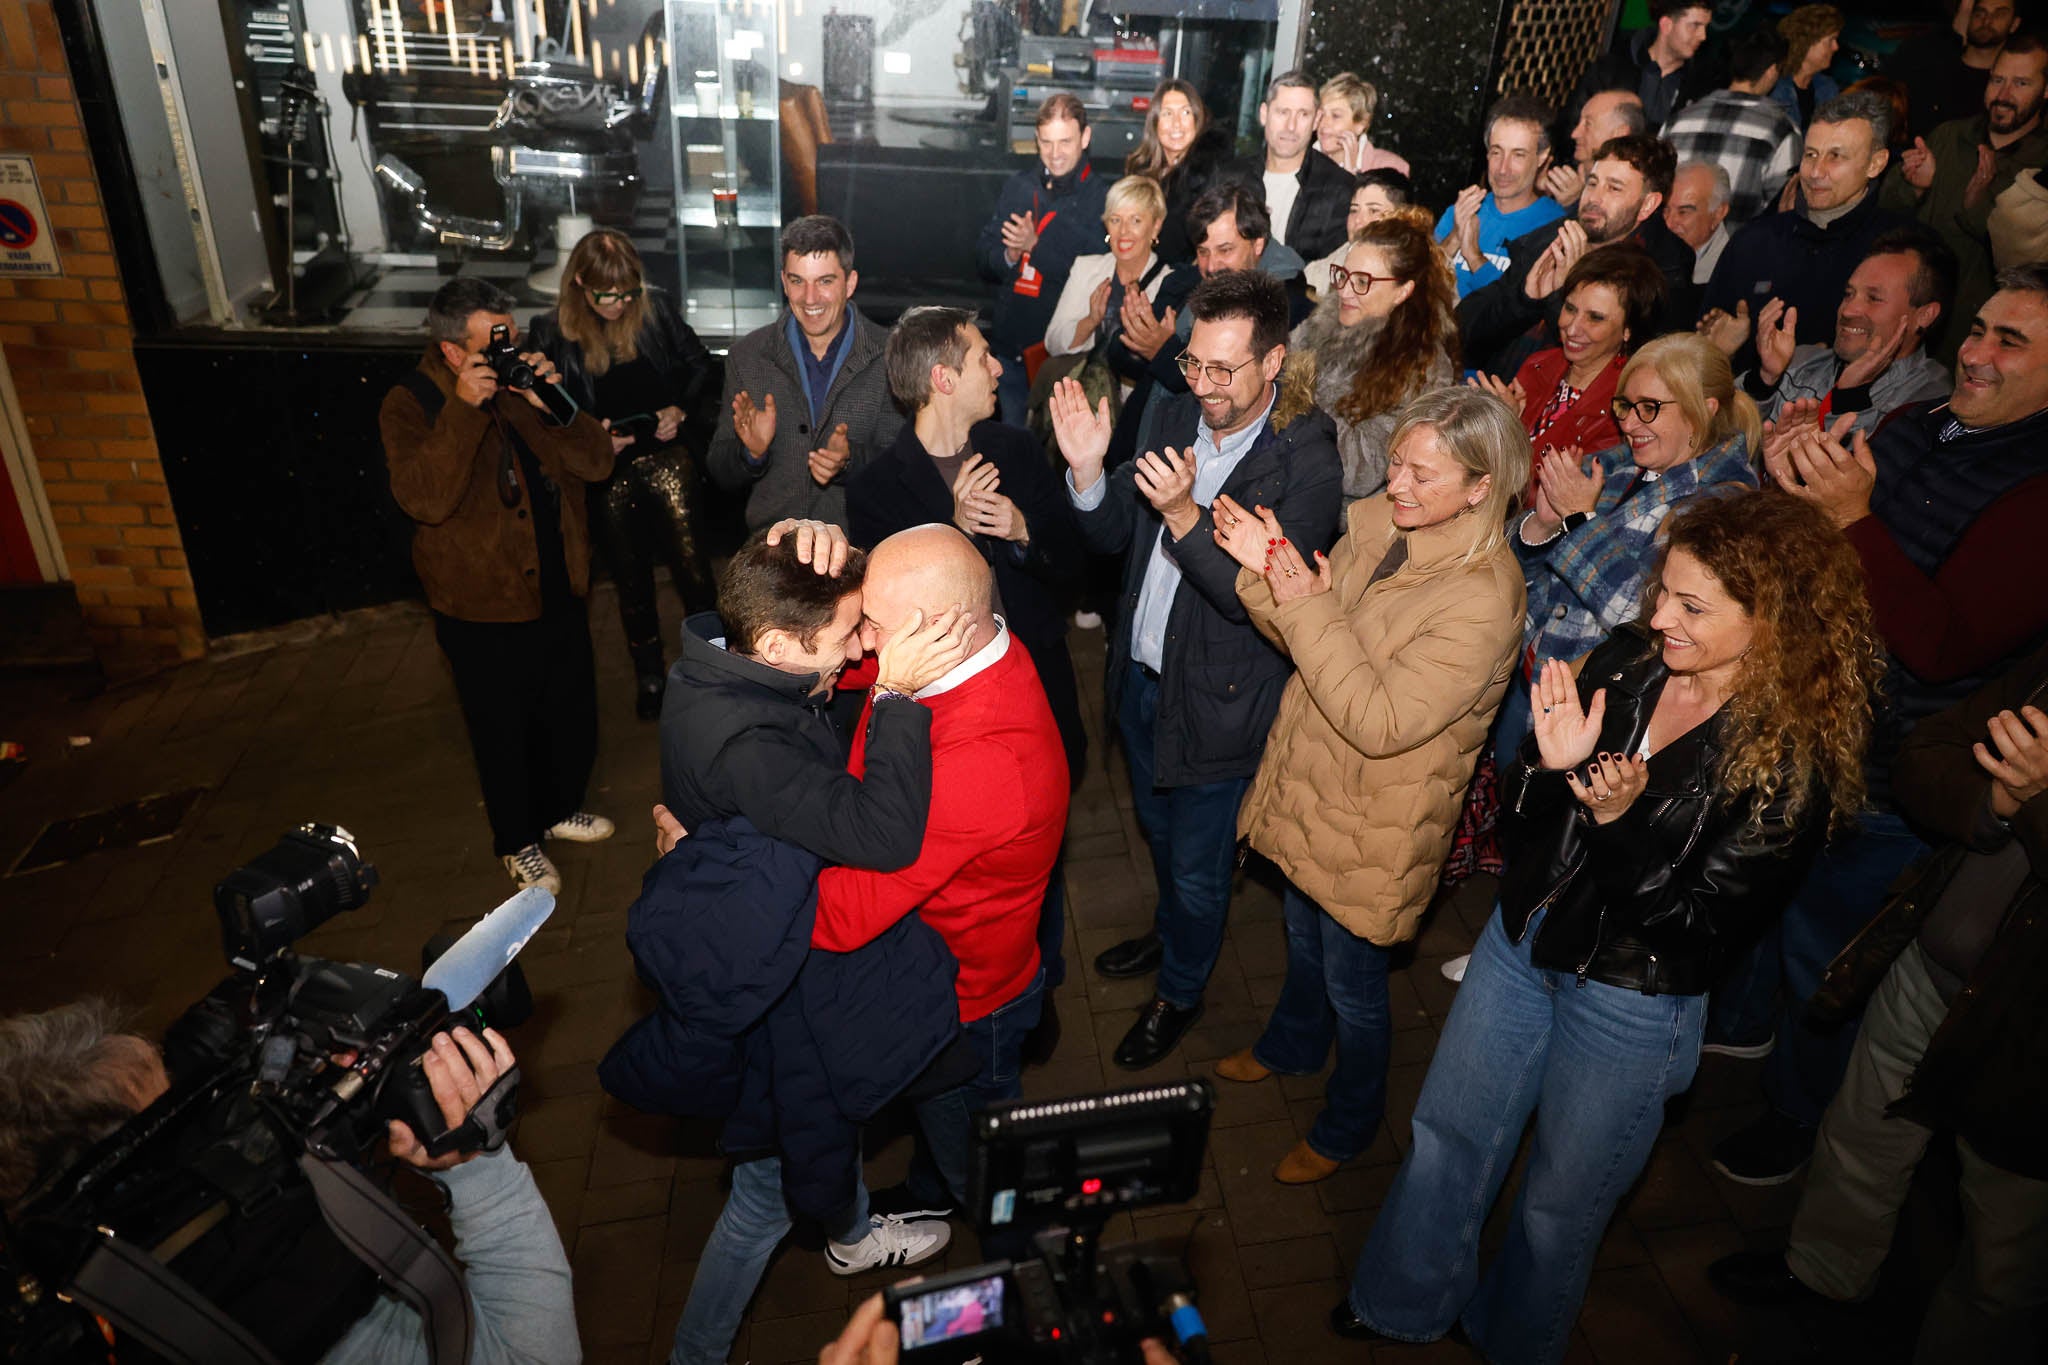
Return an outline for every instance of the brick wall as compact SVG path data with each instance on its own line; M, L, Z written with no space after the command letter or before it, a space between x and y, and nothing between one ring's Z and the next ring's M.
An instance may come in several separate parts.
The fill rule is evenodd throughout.
M32 154L64 272L62 279L0 279L0 336L77 597L103 667L120 677L204 654L205 636L133 355L131 322L55 16L49 0L0 0L0 151Z

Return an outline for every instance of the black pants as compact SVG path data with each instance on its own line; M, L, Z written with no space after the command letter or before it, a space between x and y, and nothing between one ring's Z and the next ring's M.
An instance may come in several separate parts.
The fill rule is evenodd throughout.
M565 605L549 607L538 621L514 623L475 623L435 614L436 637L453 672L498 857L541 841L545 829L581 809L596 753L597 715L593 657L585 602L573 598Z
M695 467L688 449L675 445L640 457L621 455L610 477L589 489L587 502L593 541L615 584L627 644L639 672L660 675L664 665L658 614L655 569L659 561L668 564L676 591L684 598L686 610L708 610L714 605L714 594L697 541L694 513Z

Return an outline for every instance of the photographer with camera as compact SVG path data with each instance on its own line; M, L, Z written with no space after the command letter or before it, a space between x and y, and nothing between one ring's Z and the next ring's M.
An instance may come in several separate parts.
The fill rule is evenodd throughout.
M484 280L462 276L441 287L428 310L429 344L420 364L386 394L379 414L393 498L414 523L413 561L434 615L436 639L450 664L474 755L496 853L517 885L560 892L560 875L540 845L548 837L588 843L611 835L612 822L580 809L596 752L596 684L586 605L590 565L584 486L607 477L615 460L609 434L559 386L559 374L542 352L518 350L513 297Z
M13 1219L29 1193L71 1169L96 1146L171 1094L174 1082L155 1043L122 1029L112 1006L91 998L47 1011L0 1020L0 1204ZM395 1119L387 1126L390 1157L428 1174L445 1191L473 1323L468 1365L556 1364L580 1360L568 1261L530 1170L506 1148L430 1156L423 1138ZM434 1358L421 1314L397 1297L374 1293L374 1281L337 1245L323 1261L304 1254L309 1243L333 1238L316 1216L286 1242L255 1221L237 1230L239 1250L256 1283L215 1287L214 1300L240 1304L237 1321L282 1360L317 1359L325 1365L406 1365ZM461 1027L434 1036L420 1063L445 1125L462 1126L516 1060L508 1043L494 1028L477 1035ZM99 1359L126 1359L119 1337L111 1335L91 1348ZM350 1320L340 1316L354 1295L369 1306ZM314 1264L335 1267L330 1279L302 1273Z

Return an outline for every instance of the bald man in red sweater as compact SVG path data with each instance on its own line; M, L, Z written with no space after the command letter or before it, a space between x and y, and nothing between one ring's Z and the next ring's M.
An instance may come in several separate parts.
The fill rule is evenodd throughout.
M1036 938L1040 906L1063 837L1071 788L1061 738L1030 656L992 612L991 570L975 546L951 526L934 524L891 535L871 550L864 591L864 649L871 653L920 611L928 617L959 602L978 617L975 639L989 642L951 672L914 695L932 711L932 799L921 851L912 866L890 873L835 866L820 874L813 947L846 952L865 944L906 914L916 912L943 937L961 965L956 985L963 1028L981 1065L967 1084L917 1103L922 1140L904 1187L873 1193L875 1210L905 1217L946 1216L967 1199L972 1110L1020 1095L1021 1044L1041 1015L1043 980ZM856 777L863 772L862 721L849 764Z

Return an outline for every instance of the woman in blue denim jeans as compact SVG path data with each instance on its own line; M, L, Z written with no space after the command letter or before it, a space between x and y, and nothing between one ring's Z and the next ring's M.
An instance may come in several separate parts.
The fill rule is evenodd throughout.
M1460 1325L1492 1362L1560 1361L1607 1221L1648 1160L1668 1099L1689 1087L1698 1059L1706 990L1720 964L1781 910L1831 828L1843 827L1863 802L1861 763L1881 662L1855 551L1823 514L1777 490L1702 497L1672 515L1641 619L1614 632L1576 668L1550 659L1533 686L1535 730L1504 777L1509 859L1498 910L1482 933L1417 1103L1412 1144L1331 1323L1344 1336L1428 1342ZM1535 1138L1504 1248L1482 1275L1477 1240L1533 1113Z

